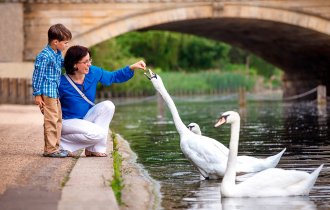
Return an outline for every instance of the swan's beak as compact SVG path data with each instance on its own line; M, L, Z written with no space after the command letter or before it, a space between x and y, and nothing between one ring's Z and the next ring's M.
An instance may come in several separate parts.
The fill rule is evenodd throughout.
M214 127L218 127L225 123L226 121L226 117L222 116L221 116L219 120L218 120L214 126Z
M187 126L190 131L192 131L192 128L196 126L190 125Z
M152 79L150 77L145 71L144 75L150 80Z
M144 74L150 81L152 78L156 78L157 80L157 76L154 72L153 73L151 69L148 69L150 76L145 72Z

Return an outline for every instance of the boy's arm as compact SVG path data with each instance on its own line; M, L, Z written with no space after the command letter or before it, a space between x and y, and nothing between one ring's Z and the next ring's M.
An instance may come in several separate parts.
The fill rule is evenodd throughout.
M42 95L42 86L44 81L43 77L44 78L47 66L48 60L46 57L37 57L36 61L35 62L34 70L32 79L33 95L35 96Z
M43 106L45 105L42 96L42 91L41 89L43 84L43 80L48 62L46 58L41 58L43 59L37 58L35 64L35 66L32 79L33 94L35 97L35 104L38 105L42 113L43 113Z

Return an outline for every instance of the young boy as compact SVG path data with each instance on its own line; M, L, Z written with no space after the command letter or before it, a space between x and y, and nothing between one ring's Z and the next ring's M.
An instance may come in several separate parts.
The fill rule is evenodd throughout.
M68 47L68 43L72 36L71 32L62 24L55 24L50 27L48 31L48 44L36 57L32 80L33 94L35 97L35 102L39 107L44 116L44 139L45 143L43 156L48 157L60 158L68 156L68 151L64 150L59 150L59 146L61 134L62 122L62 114L61 105L59 99L58 87L59 87L61 72L64 62L62 52L64 50Z

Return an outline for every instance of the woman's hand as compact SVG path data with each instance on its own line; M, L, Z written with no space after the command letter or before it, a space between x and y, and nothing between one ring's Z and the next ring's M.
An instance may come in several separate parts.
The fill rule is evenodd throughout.
M130 69L133 70L139 69L146 70L146 65L144 61L142 60L129 66Z

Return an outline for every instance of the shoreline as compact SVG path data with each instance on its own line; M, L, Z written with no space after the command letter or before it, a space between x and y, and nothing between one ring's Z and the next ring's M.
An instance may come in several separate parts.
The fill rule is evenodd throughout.
M119 142L119 151L122 156L123 160L122 165L122 175L124 187L122 191L122 195L123 205L119 207L126 210L131 209L160 209L161 200L160 185L157 181L150 177L148 173L141 164L137 163L137 155L131 149L128 141L123 138L120 134L116 134Z

